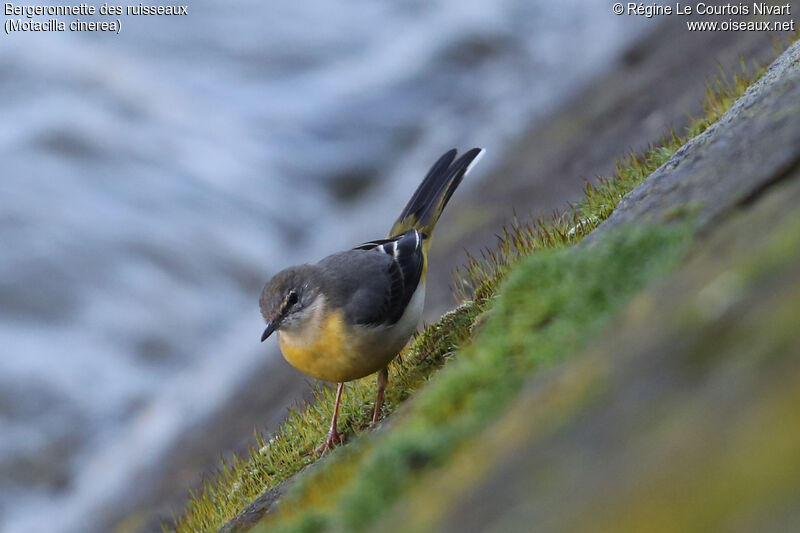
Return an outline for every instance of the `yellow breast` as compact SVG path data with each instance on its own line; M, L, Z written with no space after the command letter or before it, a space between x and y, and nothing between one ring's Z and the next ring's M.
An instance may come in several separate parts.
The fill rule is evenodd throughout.
M284 358L297 369L314 378L332 382L350 381L364 377L383 369L402 349L411 337L420 318L425 290L424 284L420 284L400 321L390 326L348 325L341 310L328 308L325 298L320 295L307 309L306 314L292 325L278 330L278 340Z
M389 353L393 347L380 342L380 331L359 326L348 327L340 311L327 313L319 320L311 319L300 329L293 331L278 331L280 350L287 361L302 372L317 379L333 382L351 381L371 374L386 366L399 350Z

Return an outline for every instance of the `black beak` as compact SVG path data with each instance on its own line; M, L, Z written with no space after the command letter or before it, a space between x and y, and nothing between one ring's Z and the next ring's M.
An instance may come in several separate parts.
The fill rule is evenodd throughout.
M273 320L268 323L266 328L263 333L261 338L261 342L263 342L274 332L276 328L275 325L275 321Z

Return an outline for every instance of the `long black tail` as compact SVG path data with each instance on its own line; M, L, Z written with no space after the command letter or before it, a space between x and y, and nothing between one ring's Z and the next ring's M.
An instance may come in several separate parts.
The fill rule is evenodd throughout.
M472 148L456 160L457 149L453 149L443 154L432 167L392 227L389 238L406 232L413 228L430 237L435 225L451 196L464 177L484 153L484 149Z

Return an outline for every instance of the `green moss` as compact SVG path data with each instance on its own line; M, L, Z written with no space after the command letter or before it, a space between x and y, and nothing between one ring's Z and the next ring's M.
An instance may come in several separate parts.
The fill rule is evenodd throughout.
M703 207L702 202L695 202L676 206L666 211L663 216L663 221L668 222L691 219L697 215Z
M577 508L561 526L566 531L652 532L742 530L785 529L798 492L800 476L800 426L794 423L800 394L800 366L796 356L800 349L797 327L800 322L800 212L797 208L800 173L794 175L791 187L770 192L774 199L781 196L782 205L763 200L740 221L727 220L710 242L706 240L700 257L675 282L680 294L656 312L640 317L643 322L661 321L681 326L665 329L660 345L689 340L683 347L670 355L694 386L682 385L678 393L661 402L661 423L627 436L626 440L652 442L656 453L669 447L669 456L680 460L650 460L645 470L635 463L626 466L635 473L634 490L618 490L613 496L584 509ZM702 322L683 323L687 307L709 308L709 298L716 300ZM714 241L728 245L724 251L714 247ZM711 417L722 417L723 423L708 422ZM745 245L729 245L739 238ZM749 230L760 238L753 243ZM651 408L642 407L642 413L653 412Z
M727 219L704 239L668 286L638 295L615 320L614 332L605 328L596 343L593 339L576 359L558 368L502 408L480 432L455 449L443 468L428 469L372 527L372 531L435 531L467 522L462 515L476 501L495 509L491 528L482 522L484 529L524 531L531 514L517 511L529 501L548 500L549 487L559 491L559 467L525 460L552 452L553 438L565 424L573 430L589 417L614 420L607 410L630 386L645 387L665 374L675 375L675 368L697 386L715 389L715 402L680 379L672 379L673 393L637 407L635 419L650 419L640 426L616 420L618 436L632 456L611 473L596 474L603 460L596 461L585 481L608 480L610 495L578 499L559 510L550 509L548 522L560 514L559 531L678 531L726 529L743 509L761 510L796 493L799 449L786 444L798 436L787 431L792 406L796 406L798 365L790 363L798 347L797 325L800 317L800 279L795 274L800 263L800 225L796 208L800 179L797 174L792 188L770 193L782 203L759 201L757 217L750 209L740 220ZM702 322L683 323L687 306L707 307L708 294L702 289L722 279L741 279L730 309ZM495 487L499 476L520 492L496 495L486 487ZM564 451L566 464L571 464L581 445L574 440ZM737 414L714 426L706 417L720 416L724 409ZM635 444L662 459L648 455L644 469ZM751 408L760 403L778 408L768 414ZM516 465L522 474L504 469L524 449ZM630 492L621 488L620 480L627 477ZM637 357L648 357L647 364L636 363ZM648 329L658 323L659 336ZM720 397L719 383L724 383L724 397ZM560 475L571 477L568 466ZM475 349L490 339L479 339ZM632 374L624 368L636 365Z
M674 238L654 231L623 237L611 248L593 252L544 254L516 272L487 320L483 314L491 308L503 279L513 266L537 251L563 248L579 241L609 216L619 201L684 144L716 121L764 70L749 71L743 68L731 76L721 75L708 85L703 117L693 120L683 137L672 132L642 154L632 154L621 159L613 176L587 184L584 199L551 219L518 220L502 230L496 248L485 250L479 258L468 257L468 264L456 274L456 292L466 302L423 331L405 354L391 365L384 417L423 387L414 411L425 415L409 416L401 432L391 428L377 448L374 443L378 436L366 432L375 395L374 380L363 380L347 386L342 403L339 429L350 435L350 443L332 454L319 471L304 477L282 509L281 518L296 531L318 531L331 524L352 529L363 528L364 519L398 497L415 470L443 461L451 449L516 392L524 376L541 364L564 356L585 340L632 289L656 274L647 259L663 253L650 245ZM200 493L192 493L186 511L173 525L180 532L216 530L262 493L297 473L313 461L304 455L325 438L334 398L331 389L317 388L313 404L292 412L272 439L256 434L256 444L245 457L235 457L204 483ZM473 329L483 331L495 347L462 351L452 372L437 373L470 338ZM610 256L621 252L646 270L628 273L637 284L631 285ZM498 354L526 352L496 365ZM598 286L595 272L605 271L610 276ZM664 247L676 255L680 245ZM542 298L537 294L546 286L551 287ZM435 386L424 387L435 374ZM523 348L535 342L537 350ZM633 241L641 250L630 248Z

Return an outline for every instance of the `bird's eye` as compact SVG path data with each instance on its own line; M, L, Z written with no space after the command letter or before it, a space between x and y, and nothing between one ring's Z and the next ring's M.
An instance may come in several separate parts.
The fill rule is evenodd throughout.
M287 296L287 304L288 306L292 306L297 303L298 299L298 297L296 291L290 291Z

